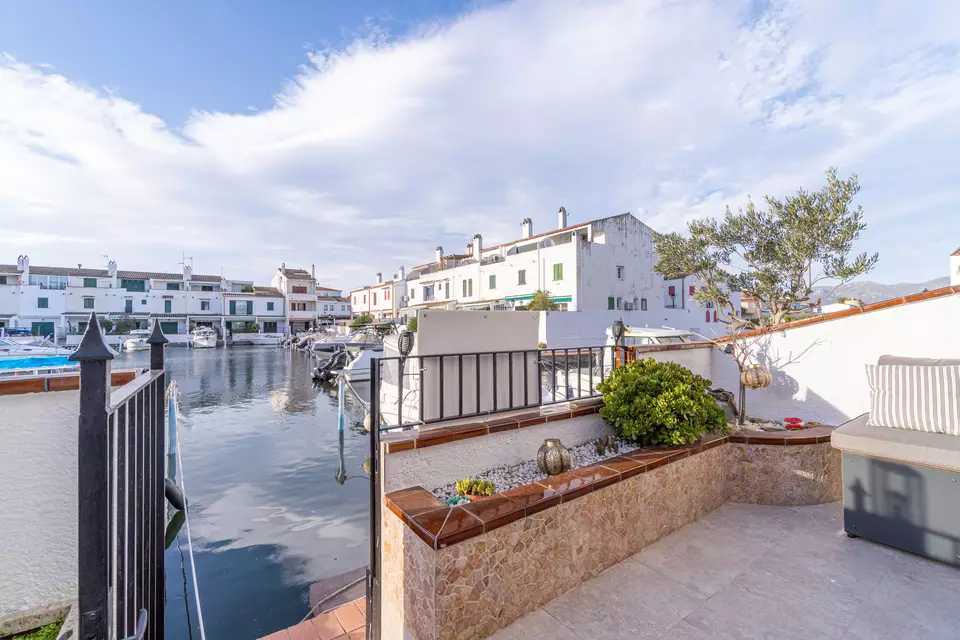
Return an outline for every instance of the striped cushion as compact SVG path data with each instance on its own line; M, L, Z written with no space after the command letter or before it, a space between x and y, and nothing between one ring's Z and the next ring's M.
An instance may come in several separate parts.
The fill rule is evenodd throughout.
M868 425L899 428L932 433L941 433L960 436L960 366L920 366L895 364L891 365L867 365L867 374L872 396L871 408Z

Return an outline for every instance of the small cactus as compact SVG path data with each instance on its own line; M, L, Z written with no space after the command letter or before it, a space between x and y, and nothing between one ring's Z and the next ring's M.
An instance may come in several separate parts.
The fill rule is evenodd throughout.
M464 478L457 481L455 485L455 488L458 495L466 495L471 494L474 486L474 482L468 478Z

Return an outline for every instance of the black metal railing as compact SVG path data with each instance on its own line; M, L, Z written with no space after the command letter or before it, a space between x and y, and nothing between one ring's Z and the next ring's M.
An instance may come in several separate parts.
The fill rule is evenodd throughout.
M375 372L371 369L371 379L377 377L382 406L379 407L381 429L387 429L502 413L601 396L596 387L612 369L630 357L630 348L607 346L460 353L380 358Z
M111 394L110 365L114 353L105 344L96 315L92 313L83 340L70 359L80 363L80 406L78 442L79 528L78 566L79 632L80 640L105 640L116 638L163 640L164 582L163 556L165 516L164 482L165 432L165 379L163 349L167 341L156 322L151 338L150 368Z

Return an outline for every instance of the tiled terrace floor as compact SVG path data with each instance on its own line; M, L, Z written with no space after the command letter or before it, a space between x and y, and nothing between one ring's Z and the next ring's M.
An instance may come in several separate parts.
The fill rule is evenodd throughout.
M364 640L366 636L365 624L366 606L366 599L362 598L353 602L346 603L328 612L302 622L293 627L269 635L260 640Z
M838 639L851 640L960 639L960 570L860 539L849 539L842 531L842 508L840 503L811 507L769 507L728 503L708 516L655 543L637 555L613 567L492 636L493 640L530 640L537 637L555 640L660 639L669 640Z

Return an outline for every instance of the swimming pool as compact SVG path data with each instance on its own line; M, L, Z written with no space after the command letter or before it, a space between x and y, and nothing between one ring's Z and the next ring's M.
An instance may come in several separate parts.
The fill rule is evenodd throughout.
M74 366L78 363L72 363L68 360L68 356L32 356L34 357L14 358L8 358L0 359L0 371L15 369L24 369L47 368L65 366Z

